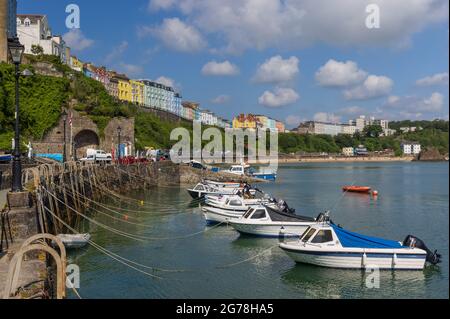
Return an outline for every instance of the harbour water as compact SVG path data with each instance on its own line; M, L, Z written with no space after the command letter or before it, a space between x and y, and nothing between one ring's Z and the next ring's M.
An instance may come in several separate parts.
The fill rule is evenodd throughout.
M193 203L184 188L161 188L127 195L144 201L145 213L128 212L127 217L119 216L107 210L102 211L120 220L98 213L94 215L95 220L118 230L154 239L138 241L122 236L92 224L83 224L83 230L91 232L93 241L116 254L138 263L160 269L153 270L134 264L141 272L119 262L91 247L70 254L70 262L79 265L81 273L80 293L83 298L409 298L449 298L449 288L449 179L448 163L299 163L280 166L277 183L259 185L262 189L276 197L283 198L302 215L316 216L326 210L331 210L333 221L352 231L402 241L409 233L418 236L432 249L437 249L442 255L443 264L420 271L380 271L380 288L371 289L366 286L367 275L364 271L331 269L296 264L277 247L278 240L241 236L230 227L206 228L198 203ZM371 186L381 193L377 199L361 194L343 194L341 187L350 184ZM131 210L141 209L131 202L121 207ZM105 198L106 205L117 206L116 202Z

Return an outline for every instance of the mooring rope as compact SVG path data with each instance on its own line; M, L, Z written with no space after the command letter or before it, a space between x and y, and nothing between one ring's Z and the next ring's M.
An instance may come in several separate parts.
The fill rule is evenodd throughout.
M259 253L256 255L238 262L236 262L231 264L220 266L215 267L219 269L229 268L245 263L246 263L253 260L277 247L279 247L279 245L278 244L266 249L260 253Z
M76 210L65 203L61 200L55 195L50 192L45 188L44 188L50 196L52 196L56 200L76 213L80 215L89 221L103 228L120 235L128 238L140 241L153 240L173 240L186 239L200 235L210 231L224 224L224 222L218 224L212 227L205 229L204 230L187 235L175 237L151 237L147 236L135 235L122 231L106 225L95 220Z
M161 272L183 272L183 270L169 270L153 267L146 265L141 264L121 256L117 254L112 252L91 240L88 240L88 243L95 248L115 260L139 272L154 278L159 279L165 279L165 278L151 274L135 267L127 264L127 262L135 265L141 267ZM59 220L62 224L75 234L79 234L80 233L66 223L64 221L45 206L44 205L44 209L48 212L55 218Z
M69 189L65 188L66 191L73 194L74 193L75 193L85 199L92 203L101 207L107 210L119 215L123 217L127 217L137 219L135 217L124 214L117 212L117 210L121 210L125 212L130 212L134 213L147 214L153 216L177 215L186 214L190 214L190 212L186 212L164 213L156 213L145 211L131 210L118 207L116 207L110 206L100 202L93 200L82 194L75 191L73 192ZM63 188L62 187L55 184L56 187L61 188Z

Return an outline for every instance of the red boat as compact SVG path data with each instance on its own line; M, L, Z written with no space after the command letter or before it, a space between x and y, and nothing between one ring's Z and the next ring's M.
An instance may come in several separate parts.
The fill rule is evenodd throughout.
M368 194L371 192L371 187L363 186L346 186L342 188L344 192L363 193Z

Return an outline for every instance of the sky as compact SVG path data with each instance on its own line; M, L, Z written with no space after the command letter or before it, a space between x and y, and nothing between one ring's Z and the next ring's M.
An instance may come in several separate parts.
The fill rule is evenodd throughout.
M126 73L131 78L156 80L175 87L186 100L199 102L203 108L229 119L241 113L263 114L285 122L290 129L307 120L345 122L360 115L392 120L449 118L449 47L448 0L182 0L130 0L126 1L86 0L18 0L18 14L46 14L54 34L62 35L72 49L72 53L84 61ZM77 4L80 10L80 29L69 29L66 24L66 7L70 4Z

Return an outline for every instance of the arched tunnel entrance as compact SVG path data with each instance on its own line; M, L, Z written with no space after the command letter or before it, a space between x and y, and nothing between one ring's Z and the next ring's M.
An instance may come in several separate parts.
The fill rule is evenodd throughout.
M100 141L98 136L97 133L91 130L83 130L78 133L75 136L73 140L74 141L74 145L73 145L77 159L79 159L86 156L86 150L91 148L94 149L98 149L99 147Z

